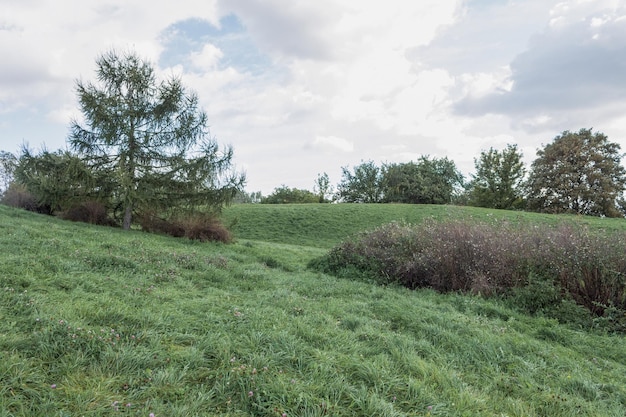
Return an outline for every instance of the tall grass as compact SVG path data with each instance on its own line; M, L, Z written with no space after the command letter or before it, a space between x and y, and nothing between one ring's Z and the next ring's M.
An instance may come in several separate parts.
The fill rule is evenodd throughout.
M305 270L306 262L325 253L325 249L245 240L229 245L193 241L67 222L0 206L0 416L284 416L573 416L623 416L626 409L626 358L622 337L575 331L551 319L526 316L496 300L370 284Z

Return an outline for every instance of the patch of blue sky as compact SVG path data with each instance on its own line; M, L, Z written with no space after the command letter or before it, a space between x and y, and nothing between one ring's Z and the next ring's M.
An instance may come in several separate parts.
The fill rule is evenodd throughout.
M466 0L465 6L471 9L485 9L490 8L494 6L503 6L508 4L510 0Z
M206 20L196 18L184 20L171 25L161 33L161 42L164 48L159 60L159 66L164 67L171 67L181 64L187 68L192 54L200 52L206 44L211 44L220 49L223 55L217 64L217 69L223 69L231 67L243 73L247 73L257 77L266 73L273 65L271 59L257 48L250 35L236 15L231 14L222 18L218 27Z

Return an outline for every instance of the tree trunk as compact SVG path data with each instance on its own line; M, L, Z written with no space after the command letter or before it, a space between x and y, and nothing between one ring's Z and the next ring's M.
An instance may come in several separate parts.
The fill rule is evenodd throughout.
M128 205L125 210L125 212L123 222L123 229L125 230L129 230L131 225L132 217L132 209L130 205Z

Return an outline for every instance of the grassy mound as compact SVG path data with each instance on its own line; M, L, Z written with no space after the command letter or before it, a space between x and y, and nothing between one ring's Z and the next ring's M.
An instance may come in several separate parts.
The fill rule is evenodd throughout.
M626 231L626 223L624 219L590 217L571 215L554 215L480 208L440 205L387 204L236 204L225 209L222 215L223 224L230 225L236 238L323 248L329 249L359 232L371 230L393 221L417 224L427 221L461 221L491 223L507 222L513 225L527 225L540 228L553 226L565 221L578 226L587 226L594 230L617 231Z

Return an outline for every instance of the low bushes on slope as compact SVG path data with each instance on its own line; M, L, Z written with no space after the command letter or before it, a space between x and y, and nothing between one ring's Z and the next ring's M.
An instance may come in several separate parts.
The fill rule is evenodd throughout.
M453 221L444 223L428 222L415 226L398 223L388 224L345 241L331 250L327 255L310 263L312 268L338 275L358 275L384 284L397 283L412 289L427 287L443 292L458 291L479 293L487 295L508 294L521 303L524 309L533 312L557 308L556 304L572 301L585 308L614 329L626 330L626 257L626 233L607 234L591 233L588 229L564 224L554 228L514 227L504 222L493 225ZM572 312L572 307L558 314L566 315Z
M185 216L181 216L170 219L163 219L151 213L147 213L140 217L140 223L142 230L153 233L157 233L169 235L175 237L185 237L192 240L205 241L216 241L226 243L230 243L233 239L230 232L215 216L200 214Z

